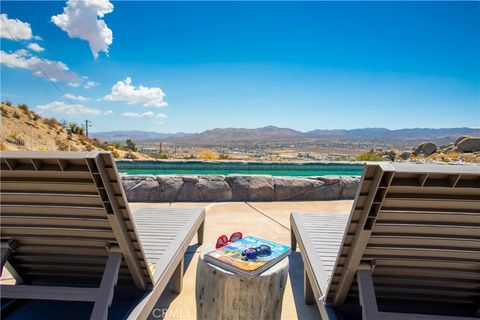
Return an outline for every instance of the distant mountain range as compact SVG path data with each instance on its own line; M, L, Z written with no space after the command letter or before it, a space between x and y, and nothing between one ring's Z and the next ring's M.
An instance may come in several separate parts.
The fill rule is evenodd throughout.
M104 141L124 141L127 139L131 139L135 141L146 140L159 140L169 138L180 138L189 134L183 133L161 133L149 131L131 130L126 130L124 131L117 131L99 132L91 133L90 136Z
M318 129L306 132L299 131L287 128L281 128L273 126L266 126L266 127L251 129L239 128L218 128L204 131L200 133L176 133L170 134L135 130L131 131L117 131L93 133L90 135L104 141L124 141L127 139L131 139L135 141L150 141L154 140L167 142L190 143L249 142L299 141L306 140L316 140L363 141L415 140L439 140L443 141L448 138L455 139L460 135L480 136L480 129L474 128L442 128L438 129L422 128L403 129L393 130L382 128L343 129L329 130Z

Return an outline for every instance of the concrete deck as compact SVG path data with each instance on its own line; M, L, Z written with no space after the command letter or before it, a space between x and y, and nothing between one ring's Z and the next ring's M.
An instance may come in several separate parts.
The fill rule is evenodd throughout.
M206 208L205 235L205 243L215 242L220 235L224 234L228 236L235 231L240 231L245 235L254 235L284 244L290 245L290 212L297 211L308 213L327 213L349 214L353 201L348 200L340 201L292 202L241 202L219 203L180 203L164 204L142 203L130 203L131 209L144 206L152 207L156 206L163 207L202 207ZM184 287L180 295L172 294L167 287L156 307L157 316L162 313L165 319L195 319L196 312L195 295L195 280L198 255L202 248L197 246L195 237L185 259ZM282 306L282 319L319 319L320 315L316 305L305 305L303 294L303 264L298 251L290 256L290 265L289 276Z
M240 231L245 235L253 235L288 245L290 244L290 212L295 211L318 214L326 213L349 214L353 201L349 200L336 201L281 202L245 202L209 203L129 203L132 209L140 207L159 207L186 208L201 207L206 209L205 234L205 243L215 242L218 237L223 234L229 235L236 231ZM199 253L203 248L197 246L197 239L194 238L185 258L185 265L184 286L181 294L176 295L171 292L168 286L156 306L152 319L195 319L196 315L195 290L195 281L196 269ZM303 290L303 264L298 250L290 255L290 265L289 276L282 306L282 319L319 319L320 316L316 305L309 306L304 303ZM12 279L8 273L4 271L0 283L13 283Z

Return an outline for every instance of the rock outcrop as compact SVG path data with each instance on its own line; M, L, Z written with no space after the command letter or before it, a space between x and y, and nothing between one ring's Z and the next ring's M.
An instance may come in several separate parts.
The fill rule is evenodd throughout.
M436 152L437 148L437 146L435 143L429 142L426 142L422 143L415 148L413 152L416 155L423 155L428 156Z
M476 152L480 151L480 138L472 137L464 137L460 141L460 137L459 140L458 138L455 144L458 149L464 152Z
M293 200L297 201L353 199L361 177L339 176L299 177L275 177L267 175L238 175L190 176L162 175L157 176L151 175L122 175L122 182L128 201L133 202L207 202L230 201L286 201Z

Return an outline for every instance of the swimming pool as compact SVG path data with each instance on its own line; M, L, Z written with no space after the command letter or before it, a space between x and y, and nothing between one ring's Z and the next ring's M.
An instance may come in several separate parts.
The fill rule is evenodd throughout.
M254 162L218 161L177 161L147 160L120 160L116 162L118 170L122 173L133 175L149 174L156 175L208 175L251 174L281 176L314 176L335 175L358 176L362 174L363 170L363 164L347 163L320 163L316 162L300 163L276 163Z

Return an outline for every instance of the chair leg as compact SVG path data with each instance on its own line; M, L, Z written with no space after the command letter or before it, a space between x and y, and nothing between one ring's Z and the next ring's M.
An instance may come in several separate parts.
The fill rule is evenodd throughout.
M117 283L120 267L122 260L122 255L117 247L112 247L108 257L104 272L102 278L97 297L94 304L90 319L93 320L106 320L108 317L108 310L111 305L113 298L114 292L114 288Z
M202 245L204 241L204 228L205 222L203 221L199 228L197 232L198 244L198 245Z
M305 269L304 270L304 291L305 303L309 305L313 304L315 299L314 296L313 290L312 289L311 284Z
M292 251L296 251L297 245L297 243L293 229L291 229L291 249Z
M172 288L172 292L178 294L181 292L183 285L184 264L184 259L183 256L179 263L172 276L173 287Z

